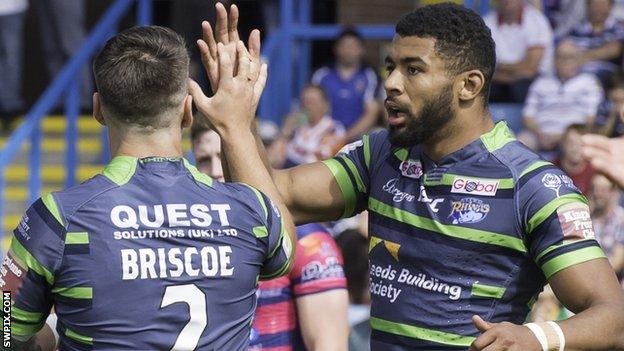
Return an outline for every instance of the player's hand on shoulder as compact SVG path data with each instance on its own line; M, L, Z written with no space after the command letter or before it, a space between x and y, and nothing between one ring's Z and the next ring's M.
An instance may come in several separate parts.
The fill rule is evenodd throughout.
M469 351L534 351L541 351L542 349L539 342L527 327L507 322L497 323L491 323L487 322L478 316L473 316L473 322L477 329L482 333L470 346Z

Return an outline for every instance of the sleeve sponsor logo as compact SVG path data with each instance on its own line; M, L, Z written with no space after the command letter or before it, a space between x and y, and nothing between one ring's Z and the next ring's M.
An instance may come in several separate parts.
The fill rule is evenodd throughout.
M2 265L0 267L0 289L4 291L11 291L17 296L26 278L28 271L28 269L25 264L14 258L11 252L9 252L4 258Z
M452 224L468 224L477 223L483 221L491 210L490 204L486 203L480 199L472 198L464 198L459 201L455 201L451 202L451 212L449 216L453 219Z
M562 230L564 240L571 240L594 239L595 235L588 206L580 202L576 202L561 206L557 210L559 220Z
M499 181L490 179L475 178L465 177L455 177L451 187L451 193L459 193L475 195L490 196L495 196L499 185Z
M27 242L31 238L28 232L30 228L28 224L29 218L27 214L24 214L20 222L17 227L17 233L20 234Z
M404 161L400 164L399 168L403 176L415 179L419 179L423 174L422 165L420 161L413 160L409 159L411 160Z

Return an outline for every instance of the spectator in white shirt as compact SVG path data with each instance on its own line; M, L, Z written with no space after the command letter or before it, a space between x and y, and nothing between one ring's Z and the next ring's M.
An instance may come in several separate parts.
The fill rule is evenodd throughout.
M524 101L531 81L539 74L551 73L552 69L553 34L547 19L542 12L522 0L497 0L493 3L495 10L485 16L484 20L492 32L492 37L496 45L497 66L494 74L490 97L491 102L513 102L520 103Z
M579 73L580 64L578 60L579 50L572 41L567 40L562 42L557 46L555 58L556 75L549 74L540 76L531 86L523 111L523 121L526 131L522 132L519 137L527 146L540 151L549 151L555 149L567 127L573 124L591 124L596 115L597 109L604 96L603 89L595 76L587 73Z
M310 163L328 158L332 156L345 135L345 128L341 123L335 120L328 114L329 108L329 101L323 89L317 85L309 85L301 92L301 110L289 116L285 122L280 143L285 146L285 167L291 167L302 164Z

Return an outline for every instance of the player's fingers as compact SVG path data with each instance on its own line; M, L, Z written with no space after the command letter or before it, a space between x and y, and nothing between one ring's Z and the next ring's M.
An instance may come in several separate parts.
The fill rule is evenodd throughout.
M203 40L207 45L208 53L212 58L216 60L217 56L217 47L214 34L211 26L209 22L203 20L202 25L202 36Z
M207 104L209 99L203 92L201 88L198 83L197 83L192 79L188 77L188 91L192 98L194 103L199 110L205 110Z
M239 36L237 28L238 23L239 15L238 7L234 4L233 3L230 7L229 17L228 22L228 30L229 40L235 42L240 41Z
M493 324L490 323L484 320L479 316L475 314L472 318L473 323L477 329L481 332L485 332L493 327Z
M483 350L491 344L495 342L496 338L496 334L493 332L485 332L485 333L478 337L470 346L469 351L481 351Z
M258 58L259 59L260 58L261 48L260 32L258 29L254 29L250 34L248 42L248 45L249 51L251 55L254 59Z
M255 84L254 87L254 99L253 101L256 106L259 101L261 96L264 89L265 88L268 75L268 67L266 63L263 63L260 72L258 79Z
M219 59L219 88L228 88L232 85L234 66L233 60L228 53L222 43L218 43L218 47L217 47Z
M244 46L243 42L239 40L236 47L238 62L238 72L236 76L242 79L252 81L256 78L250 76L250 69L251 59L249 55Z
M215 6L216 12L217 21L215 31L216 29L216 38L218 42L226 44L229 42L228 29L228 17L227 12L223 4L217 2Z
M609 138L601 135L591 134L587 134L582 136L582 142L583 148L590 147L598 149L609 150L610 142Z

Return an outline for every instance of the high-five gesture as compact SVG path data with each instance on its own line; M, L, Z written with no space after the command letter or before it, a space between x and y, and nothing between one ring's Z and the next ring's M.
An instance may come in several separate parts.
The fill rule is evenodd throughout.
M215 4L217 15L216 31L213 31L211 24L206 21L202 22L202 28L203 38L197 41L203 64L207 71L212 90L214 91L218 88L219 76L217 44L221 42L231 57L235 56L237 43L240 39L237 27L238 23L239 13L238 9L236 5L232 5L228 14L222 3ZM254 69L261 66L260 51L260 31L256 29L252 31L248 40L249 56L252 59L250 68L253 74L260 73ZM234 64L234 71L237 72L237 61Z

